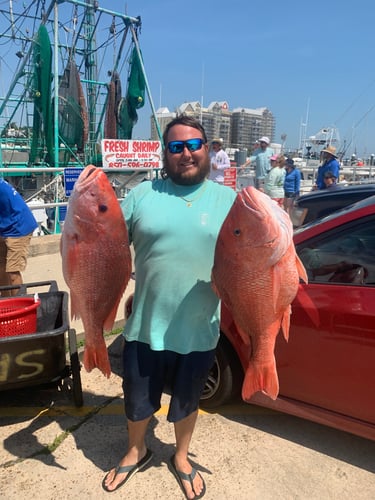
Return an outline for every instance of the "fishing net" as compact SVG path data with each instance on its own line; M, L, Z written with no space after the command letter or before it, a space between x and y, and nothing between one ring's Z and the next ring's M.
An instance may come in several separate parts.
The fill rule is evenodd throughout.
M76 147L78 153L83 152L85 143L87 142L88 134L88 116L86 103L79 74L77 67L73 59L70 59L60 80L59 91L58 119L59 135L62 140L68 147L72 148Z
M31 91L34 102L33 129L33 134L30 155L30 163L35 163L36 160L44 160L44 147L47 150L46 161L50 163L53 159L53 133L51 103L51 82L52 60L52 51L48 33L45 26L41 25L37 33L34 41L33 58L33 70L32 87Z

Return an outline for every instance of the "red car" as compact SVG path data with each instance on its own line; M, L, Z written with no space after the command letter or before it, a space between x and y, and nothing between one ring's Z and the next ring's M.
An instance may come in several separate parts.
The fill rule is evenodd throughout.
M259 392L254 395L250 402L340 429L375 441L375 195L301 228L295 231L294 240L297 252L304 264L309 276L309 284L300 283L298 293L292 305L291 325L288 344L280 333L276 343L275 354L281 392L275 401ZM243 375L249 354L238 333L229 311L223 306L221 328L222 333L217 350L216 362L210 374L201 402L201 407L212 408L227 401L241 390Z

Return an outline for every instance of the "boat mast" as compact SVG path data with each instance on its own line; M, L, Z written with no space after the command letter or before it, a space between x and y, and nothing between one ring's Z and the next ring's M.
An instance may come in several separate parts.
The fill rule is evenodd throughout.
M95 84L97 81L96 46L95 21L95 16L94 11L96 0L86 0L87 7L85 10L85 23L84 27L85 35L85 69L87 84L87 103L89 119L88 148L87 154L90 162L94 160L96 143L96 91Z

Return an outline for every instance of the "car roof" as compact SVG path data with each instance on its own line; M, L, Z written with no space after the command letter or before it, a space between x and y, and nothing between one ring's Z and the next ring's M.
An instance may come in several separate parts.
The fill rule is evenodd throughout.
M375 195L374 195L340 209L326 216L306 224L297 229L294 230L294 240L296 244L308 238L314 236L332 228L333 228L342 223L348 222L364 216L375 214Z
M368 192L369 194L373 193L375 196L375 183L365 183L367 184L349 185L338 185L333 189L325 189L313 191L302 195L297 199L297 203L313 200L318 200L322 198L329 197L336 197L347 196L347 195L360 192L360 193L364 193Z

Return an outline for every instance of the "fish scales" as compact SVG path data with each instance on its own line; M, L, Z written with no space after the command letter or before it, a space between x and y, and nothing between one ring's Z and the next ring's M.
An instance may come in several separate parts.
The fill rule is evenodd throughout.
M246 371L242 391L242 398L248 402L255 392L262 391L275 400L279 390L274 351L276 338L281 328L286 339L288 339L291 308L290 305L297 293L300 277L307 282L307 276L302 264L296 254L292 238L293 230L289 217L280 207L266 195L252 187L246 187L239 193L221 228L216 245L212 279L214 289L231 313L245 344L251 344L250 357Z
M90 165L83 170L75 184L73 192L69 200L67 213L61 238L61 249L63 274L70 291L71 313L72 318L82 318L85 335L85 345L83 363L87 371L91 371L95 367L99 368L105 376L109 377L111 372L107 349L103 336L103 330L110 330L114 323L119 303L130 278L131 268L131 259L126 224L119 204L114 191L105 173L100 169Z

